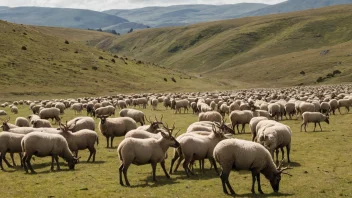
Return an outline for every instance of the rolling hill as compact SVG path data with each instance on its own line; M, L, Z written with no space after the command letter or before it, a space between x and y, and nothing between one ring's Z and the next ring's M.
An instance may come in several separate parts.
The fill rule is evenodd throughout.
M130 30L130 28L136 29L147 28L144 24L132 23L127 20L123 18L103 13L90 10L77 9L61 8L33 7L24 7L6 8L0 9L0 19L20 24L24 24L42 26L65 27L69 28L94 29L101 28L108 29L104 27L114 26L116 31L121 33L125 33L128 31L125 31L127 24ZM121 24L126 24L122 26L125 28L117 28Z
M266 86L270 87L309 84L315 84L319 77L324 78L336 69L343 73L331 78L326 78L323 83L330 83L351 82L352 78L352 5L344 5L290 13L257 17L253 17L205 23L182 27L174 27L143 30L116 38L110 38L101 43L97 43L96 47L131 56L144 60L158 63L167 67L180 69L198 75L216 77L220 79L227 79L252 84L252 86Z
M166 7L149 7L137 9L125 10L108 10L103 12L109 14L110 14L122 17L134 22L138 22L144 24L154 27L176 26L183 25L192 24L202 22L213 21L234 18L242 14L263 8L269 6L265 4L247 3L239 3L241 4L221 5L178 5Z
M75 29L61 28L39 27L15 24L3 21L0 21L0 55L0 70L1 72L0 101L6 101L16 99L59 98L85 96L99 96L107 94L170 91L209 90L217 89L221 83L217 81L212 81L206 78L196 78L175 70L165 69L160 66L109 53L86 45L86 43L94 43L94 40L101 41L107 38L117 37L110 34L93 31ZM174 77L176 82L172 82L171 77Z
M248 16L261 16L271 14L283 13L292 12L310 9L319 8L329 6L344 4L352 4L352 0L290 0L277 4L269 6L243 14L241 17Z

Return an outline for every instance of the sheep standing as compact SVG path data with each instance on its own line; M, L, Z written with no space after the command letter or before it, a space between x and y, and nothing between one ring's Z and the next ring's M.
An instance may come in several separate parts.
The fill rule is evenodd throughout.
M15 125L19 127L29 127L30 125L29 121L25 118L23 117L17 117L15 121Z
M42 119L50 119L54 120L55 118L55 123L58 122L60 122L60 116L59 118L60 112L61 111L57 108L54 107L50 108L45 108L41 110L40 109L39 116Z
M345 107L345 108L347 112L348 115L350 109L349 108L351 105L351 101L348 99L341 99L339 100L338 101L338 111L341 112L340 109L341 107Z
M107 148L109 148L109 138L111 138L111 142L110 147L112 147L114 137L124 136L128 131L132 130L137 128L136 122L131 118L127 117L117 118L107 118L107 116L102 116L100 117L99 128L101 133L106 137L107 143Z
M65 104L61 102L57 102L55 105L56 108L60 109L60 114L64 114L64 112L66 108Z
M16 106L12 106L11 108L11 112L15 114L18 114L18 107Z
M33 120L31 123L34 129L35 128L50 128L52 127L49 121L44 119L35 119L37 120Z
M152 111L153 109L155 111L157 108L158 102L159 104L158 99L154 98L151 100Z
M9 132L4 132L0 133L0 155L1 153L0 162L0 166L1 170L4 170L2 162L2 160L6 163L8 167L11 167L16 166L13 155L15 153L19 153L21 158L22 158L22 153L21 142L22 138L26 135L22 134L18 134ZM9 163L6 158L6 154L8 151L11 155L12 163L13 161L13 166L9 164ZM22 166L22 162L21 160L21 164Z
M113 106L109 105L110 106L100 107L95 110L95 114L93 114L97 117L106 115L111 116L111 115L115 115L115 108Z
M179 144L172 135L168 128L164 128L167 130L168 134L161 132L162 137L158 140L150 138L148 139L144 139L128 138L123 140L119 145L117 150L121 164L119 168L120 185L124 185L122 177L122 172L124 175L126 186L130 186L127 176L127 171L130 165L133 164L139 165L150 164L152 165L153 177L153 181L157 181L155 175L157 163L160 163L163 170L167 178L170 178L166 170L165 165L165 155L167 151L170 146L176 148L180 145Z
M118 103L119 108L122 109L127 108L127 104L126 101L122 100L118 100L117 105Z
M328 102L323 102L320 104L321 108L320 109L321 113L326 114L324 115L328 115L330 111L330 106Z
M175 113L174 111L175 115L177 112L181 113L181 109L183 108L184 109L184 113L186 113L186 109L188 114L188 111L189 101L185 99L182 100L179 100L175 102Z
M136 121L137 122L138 122L143 126L145 123L145 116L143 112L138 110L132 109L124 109L120 111L119 114L122 117L129 117Z
M58 171L60 168L58 161L59 156L66 160L68 163L69 169L73 170L77 162L77 158L73 156L68 146L66 139L62 136L58 134L54 134L38 132L33 132L24 136L21 142L22 151L26 152L25 153L22 159L23 165L27 174L30 168L31 173L35 173L30 162L33 155L39 157L52 156L51 170L54 171L54 160L56 161L57 169Z
M257 131L256 129L257 125L260 121L267 120L269 119L265 117L253 117L249 123L249 126L251 130L252 137L252 141L254 141L254 139L255 139L257 135Z
M338 107L339 107L338 102L336 99L333 99L329 101L330 109L333 113L334 116L335 114L335 113L336 108L339 112L341 115L341 113Z
M67 122L67 125L72 127L68 130L74 133L77 131L83 130L84 129L88 129L94 131L95 131L95 122L93 118L89 117L77 117Z
M204 112L199 114L198 119L200 121L208 121L221 123L222 119L222 118L221 114L215 111L207 111L209 112Z
M222 171L220 177L222 182L223 192L228 194L227 188L229 189L231 194L235 194L235 192L231 186L228 179L230 174L231 170L250 170L252 173L252 188L251 190L253 194L255 193L254 186L257 179L259 193L264 194L261 188L260 179L260 172L269 180L272 187L275 192L279 192L279 186L281 178L281 174L284 173L283 171L289 168L281 168L281 163L277 168L274 163L270 154L262 145L249 141L237 139L228 139L220 142L215 146L214 150L213 155L215 159L220 165L222 167Z
M248 111L242 111L234 110L236 111L232 111L229 116L230 119L232 124L232 128L235 132L235 128L237 125L237 129L238 133L246 133L245 132L245 125L248 124L253 117L253 113L252 112L247 110ZM241 132L239 130L239 124L242 124L242 127Z
M313 122L314 124L314 128L313 132L315 132L317 122L322 132L322 129L320 123L320 122L324 121L329 124L329 116L326 116L318 112L306 112L302 114L303 118L303 122L302 122L300 131L302 132L302 128L304 124L305 133L306 131L306 127L309 122Z
M295 104L291 102L289 102L285 104L285 110L288 115L289 115L289 116L290 121L296 112L295 109Z
M268 111L271 116L271 117L276 118L274 119L278 121L279 120L279 116L281 116L281 120L282 118L281 112L280 105L276 103L272 103L268 105Z

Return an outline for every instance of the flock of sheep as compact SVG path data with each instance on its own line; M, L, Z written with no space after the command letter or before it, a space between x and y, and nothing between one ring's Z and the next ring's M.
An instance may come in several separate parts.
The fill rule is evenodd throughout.
M130 186L127 176L128 167L132 164L139 165L152 164L154 182L156 166L160 164L167 178L182 164L183 169L188 177L194 174L193 169L195 161L199 161L199 168L204 172L204 160L208 159L214 169L221 179L224 193L236 194L229 182L229 175L231 170L250 170L252 174L252 193L255 193L254 186L257 181L259 193L263 193L260 182L260 172L268 179L274 191L278 192L282 173L289 175L286 171L290 167L283 167L284 157L284 148L286 148L287 164L291 162L290 157L292 134L291 128L279 121L285 119L302 119L301 132L303 125L306 132L307 123L314 123L314 132L317 124L322 129L320 122L325 122L329 124L329 116L333 115L343 107L349 112L349 108L352 104L352 96L348 93L352 85L338 85L321 87L299 87L280 89L258 89L208 93L184 93L119 95L94 98L62 99L50 100L6 102L0 105L3 109L8 108L14 114L18 113L17 105L28 105L33 113L26 118L20 116L15 120L15 124L10 124L5 110L0 110L3 131L0 135L0 168L4 169L2 161L6 163L8 167L16 166L13 155L18 152L21 157L21 164L26 172L35 173L30 162L33 155L40 157L52 156L51 170L54 170L54 161L59 170L58 156L67 161L70 169L74 169L79 160L78 151L88 149L90 153L88 160L94 162L96 153L95 144L99 143L98 135L96 131L95 118L100 119L98 129L106 139L106 148L113 147L113 141L115 137L126 136L119 144L117 150L121 163L119 169L119 178L120 184ZM176 136L180 131L175 132L175 124L171 128L163 121L163 117L151 119L146 116L142 110L147 108L149 103L153 111L159 108L172 109L175 114L182 114L192 110L193 114L198 115L198 121L191 124L183 134ZM87 116L79 116L63 124L61 116L70 108L77 114L82 114L83 109L87 112ZM252 136L252 142L233 138L237 128L237 133L245 133L245 124L249 124ZM170 146L174 148L170 170L166 170L165 161L168 157L167 152ZM12 166L6 158L6 153L11 153ZM116 108L120 108L119 117L115 117ZM57 128L53 128L51 122L59 123ZM220 164L222 170L220 175L216 164ZM281 149L282 155L280 160L278 154ZM226 123L227 118L231 123Z

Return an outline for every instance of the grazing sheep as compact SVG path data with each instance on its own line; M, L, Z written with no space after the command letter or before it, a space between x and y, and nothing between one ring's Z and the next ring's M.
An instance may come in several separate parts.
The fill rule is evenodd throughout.
M160 163L165 174L167 178L170 178L166 170L165 165L165 156L167 151L170 146L175 148L179 147L179 143L176 140L172 135L168 128L164 128L167 130L168 134L161 132L162 137L158 140L151 138L146 139L128 138L123 140L119 145L117 150L121 164L119 168L120 185L124 185L122 177L122 172L124 175L126 186L130 186L127 176L127 170L131 164L141 165L150 164L152 165L153 177L153 181L156 181L155 173L156 171L156 167L157 163Z
M283 171L289 168L281 168L281 163L277 168L274 163L270 154L262 145L249 141L237 139L228 139L222 141L218 143L214 149L213 155L215 159L220 165L222 167L222 171L220 177L222 182L223 192L228 194L227 188L229 189L231 194L235 194L235 192L231 186L228 179L230 174L231 170L250 170L252 173L252 188L251 190L254 195L255 192L254 187L256 179L258 184L258 191L263 194L261 187L260 180L260 172L269 180L272 187L275 192L279 192L279 186L281 178L281 174L284 173Z
M272 118L269 112L264 110L256 110L254 111L253 112L253 117L265 117L269 119L273 119Z
M60 124L59 126L61 130L60 135L62 135L67 140L69 148L74 153L76 158L78 155L78 151L80 150L84 150L88 148L90 154L87 161L88 163L93 155L92 162L96 162L95 161L96 150L94 146L95 143L99 144L98 136L96 132L88 129L84 129L77 131L74 133L68 130L72 127L71 126L67 124L65 125L61 123Z
M2 162L3 159L9 168L10 167L16 166L13 156L14 153L19 153L21 158L22 158L21 152L22 154L21 142L22 138L26 135L22 134L18 134L7 132L4 132L0 133L0 155L1 153L0 162L0 166L1 170L4 170ZM8 151L11 155L11 157L13 164L13 166L9 164L9 163L6 158L6 154ZM22 166L22 162L21 160L21 164Z
M71 109L75 112L75 116L77 113L81 113L83 109L83 104L81 103L75 103L71 105Z
M349 108L351 105L351 101L348 99L342 99L338 100L338 111L341 112L340 109L341 107L345 107L347 111L347 115L349 112Z
M337 109L341 115L340 109L337 107L339 107L338 102L336 99L333 99L329 101L330 109L333 113L334 116L335 114L335 110Z
M40 109L39 116L42 119L50 119L54 120L55 118L55 123L60 121L61 120L59 116L60 114L60 110L58 108L53 107L49 108L45 108L41 110Z
M100 107L95 110L95 116L97 117L105 115L110 115L108 116L115 115L115 108L113 106L109 105L110 106Z
M201 121L208 121L221 123L222 121L222 117L220 113L215 111L207 111L209 112L204 112L199 114L199 116L198 120Z
M253 113L252 112L247 110L243 111L234 110L236 111L232 111L229 116L230 119L232 124L232 128L235 132L235 128L237 125L237 129L238 133L246 133L245 132L245 125L248 124L253 117ZM242 127L241 132L239 130L239 124L242 124Z
M268 120L268 118L266 117L253 117L249 123L249 126L251 130L252 137L252 141L254 141L254 139L255 139L257 135L257 131L256 128L258 123L263 120Z
M15 121L15 125L19 127L29 127L30 125L29 121L25 118L23 117L17 117Z
M0 116L7 115L6 111L4 110L0 110Z
M54 171L54 159L56 162L57 170L60 170L58 159L59 156L66 160L68 163L69 169L73 170L77 162L77 158L73 156L68 146L66 139L62 136L58 134L54 134L38 132L33 132L24 136L21 142L22 151L26 152L25 153L22 159L23 165L27 174L28 172L28 168L30 169L31 173L35 173L30 162L33 155L40 157L52 156L51 170Z
M16 106L12 106L11 108L11 112L15 114L18 114L18 107Z
M315 105L311 103L306 102L303 102L299 103L297 114L298 112L301 116L304 112L315 112Z
M214 122L208 121L202 121L198 122L195 122L190 125L189 126L186 131L186 133L198 132L200 131L205 132L209 132L210 134L213 130L212 125L213 127ZM221 123L215 123L216 127L217 127L226 134L230 133L231 134L235 134L234 130L233 130L229 127L226 125L225 120L222 120Z
M313 122L314 124L314 128L313 132L315 132L317 122L322 132L322 129L320 123L320 122L324 121L329 124L329 116L326 116L321 113L317 112L306 112L302 114L303 118L303 122L302 122L300 131L302 132L302 126L304 125L305 132L307 132L306 129L306 127L309 122Z
M199 113L196 102L192 102L190 105L192 109L192 113L194 114Z
M34 105L31 109L34 115L35 114L39 114L40 110L42 107L41 105Z
M32 121L31 122L31 123L34 129L35 128L50 128L52 127L49 121L44 119L37 119Z
M110 147L112 147L114 137L124 136L128 131L132 130L137 128L136 122L131 118L127 117L117 118L106 118L109 116L102 116L100 117L99 128L101 133L106 137L107 143L107 148L109 148L109 138L111 138L111 142Z
M94 104L90 102L91 103L88 103L86 108L87 114L87 116L91 116L95 117L95 115Z
M250 105L246 103L242 103L240 106L240 110L242 111L247 110L251 110L250 106L248 106Z
M138 110L132 109L124 109L120 111L119 114L122 117L129 117L136 121L137 122L138 122L143 126L145 123L145 116L143 112Z
M208 106L210 106L212 111L215 111L216 107L216 105L215 101L211 101L210 105Z

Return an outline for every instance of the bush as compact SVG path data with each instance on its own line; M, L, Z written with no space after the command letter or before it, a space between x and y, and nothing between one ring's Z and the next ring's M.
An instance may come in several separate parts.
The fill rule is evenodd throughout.
M112 62L115 63L115 59L111 59Z
M116 55L114 55L114 58L120 58Z
M173 77L172 76L171 80L176 83L176 79Z
M333 73L334 75L343 73L339 70L334 70Z
M21 50L22 49L23 50L27 50L26 46L22 46Z
M334 74L330 73L326 75L327 78L331 78L334 77Z
M74 53L78 53L78 50L75 50Z
M69 44L69 41L67 40L65 40L65 44Z
M322 77L320 77L315 81L319 83L324 81L324 78Z
M100 60L105 59L101 56L99 56L99 59L102 59Z
M98 71L98 67L96 66L92 66L92 69L96 71L97 69Z
M301 75L305 75L305 72L303 71L300 72Z
M131 28L128 32L128 33L132 33L133 32L133 28Z
M167 82L167 78L164 78L164 81Z

